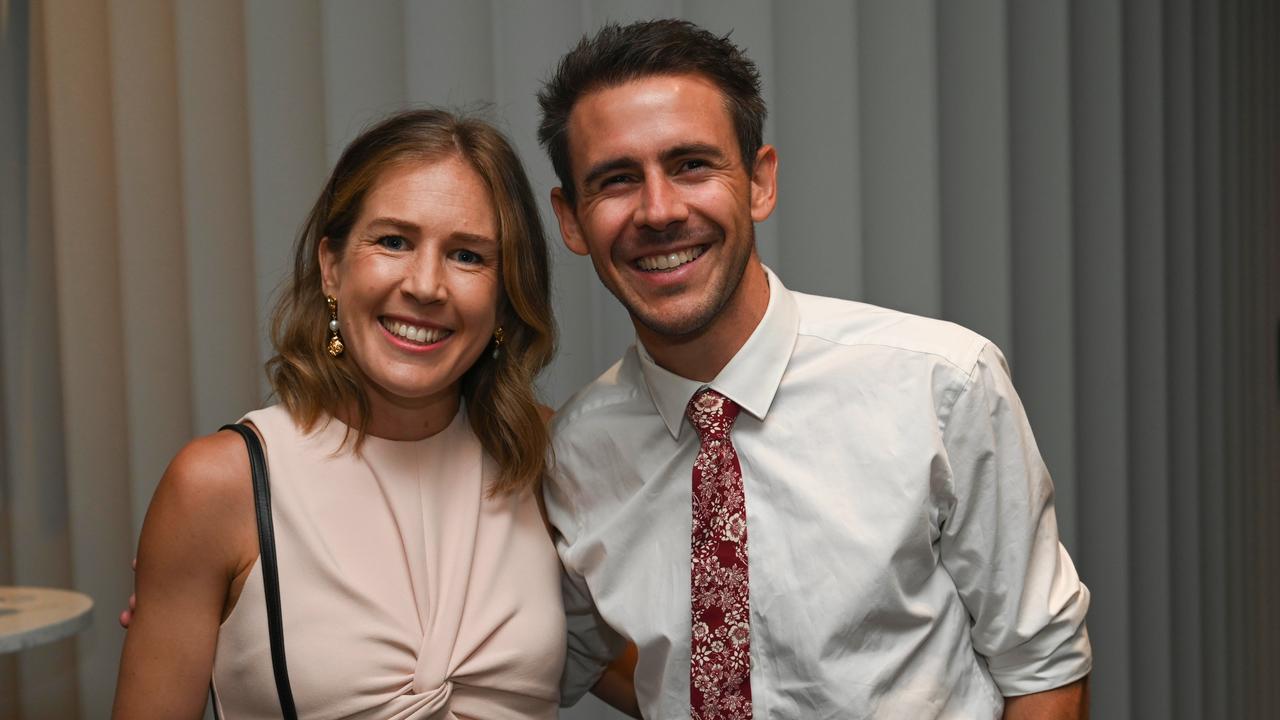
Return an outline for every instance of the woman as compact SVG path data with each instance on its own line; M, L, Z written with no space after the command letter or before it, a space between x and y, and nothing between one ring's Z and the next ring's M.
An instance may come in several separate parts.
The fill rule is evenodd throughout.
M545 241L527 179L509 143L488 124L438 111L410 111L393 116L353 140L338 162L298 241L293 271L275 310L269 375L280 404L244 416L266 447L288 674L299 717L458 718L555 717L565 638L558 561L537 505L547 435L531 383L550 358L554 343ZM200 718L211 681L218 710L227 719L281 717L281 705L273 679L250 467L244 439L230 431L194 440L172 461L151 501L139 545L136 584L139 606L125 643L113 715L118 718Z

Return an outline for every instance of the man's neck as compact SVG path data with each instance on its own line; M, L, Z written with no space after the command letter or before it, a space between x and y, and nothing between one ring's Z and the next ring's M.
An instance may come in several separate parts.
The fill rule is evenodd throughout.
M744 345L761 321L768 306L770 291L768 277L761 263L753 257L746 269L738 287L729 301L706 327L695 333L676 337L659 334L636 322L637 335L658 366L683 377L701 382L708 382L714 379Z

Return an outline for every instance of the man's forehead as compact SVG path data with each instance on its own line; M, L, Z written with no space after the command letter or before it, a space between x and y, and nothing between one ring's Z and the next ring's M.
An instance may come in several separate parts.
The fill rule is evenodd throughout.
M638 151L661 152L664 147L697 143L710 144L736 140L725 94L711 79L699 74L650 75L599 88L584 94L574 106L569 118L568 134L570 154L586 161L586 156Z

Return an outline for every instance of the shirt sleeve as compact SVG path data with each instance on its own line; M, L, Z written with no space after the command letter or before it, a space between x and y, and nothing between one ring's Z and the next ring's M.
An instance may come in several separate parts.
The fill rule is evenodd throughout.
M562 581L568 635L565 665L561 680L561 705L566 707L577 703L596 683L609 663L625 649L625 641L610 628L599 615L583 578L566 569Z
M985 657L992 678L1005 696L1022 695L1061 687L1088 674L1093 658L1084 619L1091 599L1058 536L1052 482L1038 450L1022 406L1014 390L1004 357L994 345L987 344L949 410L943 410L943 438L951 479L949 506L941 509L940 560L950 574L971 617L971 639L976 652Z
M596 684L608 664L625 649L626 642L606 624L598 611L587 582L574 565L572 547L577 535L576 492L568 469L576 455L571 446L560 444L552 458L549 475L543 486L543 494L549 521L555 529L555 545L562 564L562 596L566 617L567 639L565 666L561 677L560 704L565 707L575 704Z

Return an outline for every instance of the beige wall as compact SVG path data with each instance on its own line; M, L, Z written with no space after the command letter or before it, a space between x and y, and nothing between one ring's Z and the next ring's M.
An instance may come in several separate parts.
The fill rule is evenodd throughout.
M1063 536L1094 596L1095 717L1259 717L1280 711L1274 688L1280 632L1269 611L1280 573L1277 376L1280 258L1277 213L1279 19L1270 0L872 0L793 3L764 0L439 0L246 0L8 0L2 3L0 233L0 360L4 472L0 495L0 582L76 587L98 600L95 626L75 640L0 658L0 718L102 718L110 702L121 636L112 616L130 591L128 563L153 485L178 446L265 402L266 316L296 231L342 145L372 119L409 103L488 104L527 162L547 220L553 173L535 141L537 85L566 47L605 20L676 14L728 32L760 63L771 112L766 135L780 147L781 183L779 211L757 231L761 255L795 289L860 299L962 322L1004 348L1055 481ZM553 262L562 352L541 381L544 399L554 405L613 361L633 337L628 320L585 262L556 245ZM590 705L565 717L604 717Z

